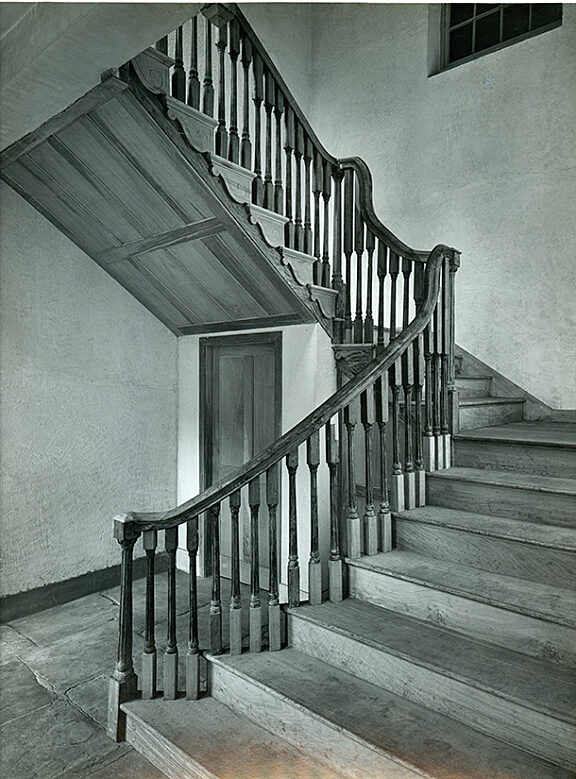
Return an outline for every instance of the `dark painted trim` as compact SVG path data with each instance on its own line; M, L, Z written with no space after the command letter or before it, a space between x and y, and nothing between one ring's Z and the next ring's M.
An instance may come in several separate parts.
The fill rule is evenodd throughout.
M286 326L305 323L298 314L286 314L259 318L235 320L222 322L208 323L199 325L185 326L180 328L181 335L200 335L212 332L222 332L247 329Z
M0 624L4 623L63 604L89 594L120 585L120 564L106 568L91 572L59 582L54 583L16 594L0 598ZM146 556L133 560L133 578L143 578L146 574ZM163 551L155 556L155 567L156 573L167 571L168 557Z

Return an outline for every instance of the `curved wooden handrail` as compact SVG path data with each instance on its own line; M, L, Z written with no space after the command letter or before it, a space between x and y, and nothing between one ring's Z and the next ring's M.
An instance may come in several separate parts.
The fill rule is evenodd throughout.
M430 321L437 301L443 260L447 257L451 259L455 250L440 243L430 252L424 274L424 290L422 306L413 320L384 350L381 355L366 366L362 371L272 444L242 466L220 483L212 486L190 500L167 512L129 513L117 516L114 522L122 525L124 534L128 525L136 533L152 529L160 530L175 527L203 513L263 473L308 439L310 435L321 427L371 385L391 366L397 361Z

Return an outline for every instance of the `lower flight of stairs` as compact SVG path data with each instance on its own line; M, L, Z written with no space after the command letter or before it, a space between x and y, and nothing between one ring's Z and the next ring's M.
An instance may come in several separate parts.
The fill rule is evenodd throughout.
M341 602L288 610L288 647L281 652L208 657L209 698L196 702L135 701L125 705L128 739L169 777L252 777L351 777L381 779L422 776L444 779L567 779L576 773L576 425L517 423L459 433L454 440L455 467L428 475L428 506L394 515L395 551L347 561L350 597Z

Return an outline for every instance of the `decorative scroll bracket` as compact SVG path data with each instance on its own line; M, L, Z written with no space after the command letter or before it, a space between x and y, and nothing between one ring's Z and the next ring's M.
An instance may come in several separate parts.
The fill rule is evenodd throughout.
M150 47L133 59L132 62L137 75L144 87L155 94L170 95L170 69L174 64L174 60L168 56L153 48Z
M252 184L255 174L249 170L233 162L227 160L215 154L211 154L212 171L215 176L221 175L229 195L238 203L250 203L252 195ZM218 123L214 120L215 125Z
M172 97L166 96L165 100L168 118L176 121L179 123L186 138L192 147L197 151L202 153L214 151L214 133L218 121L214 119Z
M336 363L339 385L344 383L354 377L374 359L375 355L375 346L371 344L339 344L333 345L333 349Z
M284 247L284 225L288 222L288 218L252 203L249 207L250 211L250 220L252 224L258 224L267 243L272 247Z

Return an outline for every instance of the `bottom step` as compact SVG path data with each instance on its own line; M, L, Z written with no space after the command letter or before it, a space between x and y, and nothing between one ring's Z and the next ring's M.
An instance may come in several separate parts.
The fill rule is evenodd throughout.
M279 735L323 764L329 764L337 774L359 779L406 779L419 776L452 779L568 779L572 773L459 723L294 649L286 649L281 652L229 657L208 657L211 694L266 729ZM318 771L309 778L322 775Z
M170 779L285 779L337 779L340 775L318 763L288 743L212 698L207 697L198 701L139 700L123 704L122 708L126 715L126 740Z

